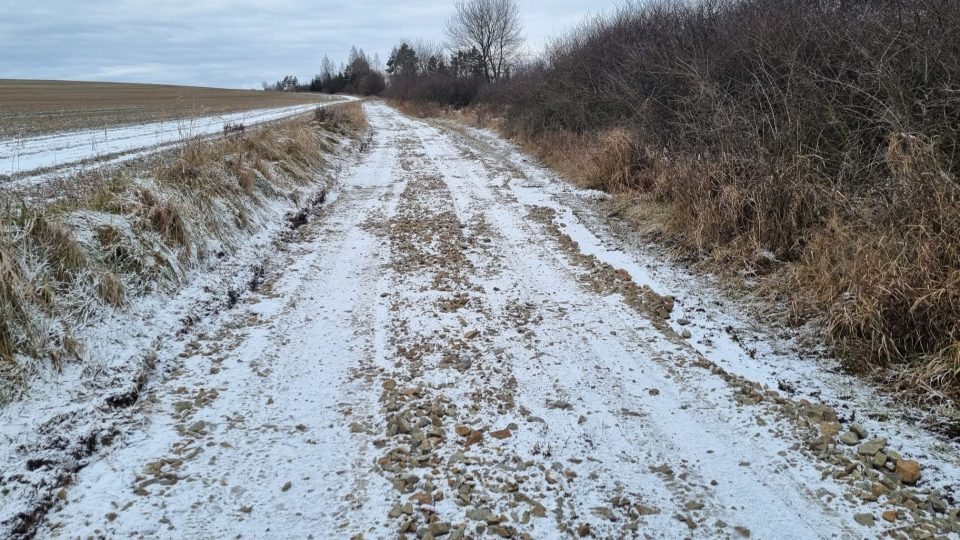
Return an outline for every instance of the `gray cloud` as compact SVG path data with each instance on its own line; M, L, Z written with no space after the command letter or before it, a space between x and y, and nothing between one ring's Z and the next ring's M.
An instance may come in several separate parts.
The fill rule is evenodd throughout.
M311 1L307 0L168 0L164 1L18 0L0 0L0 78L58 79L149 82L236 87L258 87L261 81L274 80L287 73L306 78L317 72L324 53L338 63L345 59L352 44L371 54L378 53L384 61L394 43L402 37L420 37L432 40L443 40L442 28L453 2L374 0ZM589 15L611 8L586 0L520 0L530 49L539 49L548 38L559 35Z

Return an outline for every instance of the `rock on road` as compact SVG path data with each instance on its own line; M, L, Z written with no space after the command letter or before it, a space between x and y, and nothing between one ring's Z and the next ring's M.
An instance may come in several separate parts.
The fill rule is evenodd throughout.
M326 209L302 230L301 238L276 254L278 271L220 320L205 322L176 358L159 360L176 365L152 382L150 398L141 405L144 421L105 454L83 469L39 530L40 536L321 538L462 537L719 537L800 538L868 536L870 532L851 517L861 510L843 496L848 486L823 474L823 464L801 448L802 432L779 407L741 398L750 391L707 361L664 320L671 301L580 249L585 240L566 235L569 213L547 187L547 180L520 156L468 135L407 117L377 102L365 104L373 135L370 149L341 177Z

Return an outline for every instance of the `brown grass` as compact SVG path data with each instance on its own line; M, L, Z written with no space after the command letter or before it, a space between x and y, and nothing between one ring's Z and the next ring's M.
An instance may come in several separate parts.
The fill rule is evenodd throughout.
M97 285L97 293L100 299L105 303L114 307L119 308L124 305L124 290L121 282L117 275L107 270L101 277Z
M352 105L336 106L323 123L302 118L269 125L228 138L187 142L179 150L142 163L137 171L125 169L102 181L100 186L46 202L36 198L31 204L0 204L0 403L18 394L26 375L21 357L50 358L56 365L84 348L73 336L77 324L98 304L125 310L137 296L152 292L173 290L210 255L210 246L229 251L246 241L249 232L264 226L269 213L263 207L271 200L296 200L307 186L317 182L336 133L358 136L364 124L361 107ZM89 219L95 220L88 231L84 229Z
M622 129L589 136L557 131L533 136L513 135L520 145L566 178L583 187L607 190L625 201L639 200L643 208L666 202L657 227L702 258L710 268L733 278L747 273L762 278L762 289L777 297L790 299L790 317L797 322L821 318L829 341L848 366L892 382L897 389L920 400L941 402L960 398L960 243L960 187L945 174L932 148L933 143L919 135L892 135L888 143L887 161L892 182L886 201L851 197L816 184L793 181L793 169L780 178L754 185L742 165L718 155L708 160L673 155L639 147ZM806 241L798 245L793 239L797 229L811 230Z
M231 113L257 108L285 106L326 101L329 97L312 94L141 84L0 79L0 138L37 135L52 132L105 127L125 124L195 118L201 116Z
M340 126L344 128L354 129L365 129L368 125L363 111L362 102L355 101L339 105L319 108L315 112L314 121L330 126Z
M450 109L432 101L421 100L389 99L391 105L406 114L420 118L428 118L446 116L450 114Z
M482 101L503 117L503 131L574 181L631 199L650 201L666 209L661 229L704 265L730 276L761 277L762 290L791 301L789 316L798 321L820 320L831 344L851 369L878 375L901 394L938 402L960 402L960 141L960 42L953 38L960 27L960 3L926 2L697 0L629 3L608 17L588 22L548 48L543 61L516 72L510 82L485 89Z

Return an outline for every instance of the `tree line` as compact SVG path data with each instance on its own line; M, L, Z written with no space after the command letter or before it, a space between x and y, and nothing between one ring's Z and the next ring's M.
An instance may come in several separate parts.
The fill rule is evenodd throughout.
M351 49L347 63L338 69L326 54L321 65L321 72L313 77L308 83L301 84L296 76L288 75L274 83L263 83L263 89L267 91L276 91L311 92L333 94L344 93L368 96L381 94L386 89L386 78L384 72L376 67L378 60L372 59L362 50L354 46Z
M378 58L371 59L362 49L352 48L347 63L336 69L328 57L324 56L321 72L302 85L295 76L289 75L274 83L264 83L263 90L382 95L398 99L427 100L449 105L464 106L475 101L482 87L509 80L520 61L523 44L522 26L516 0L465 0L455 4L452 14L445 27L448 42L443 44L418 39L403 39L393 48L384 69L380 68Z

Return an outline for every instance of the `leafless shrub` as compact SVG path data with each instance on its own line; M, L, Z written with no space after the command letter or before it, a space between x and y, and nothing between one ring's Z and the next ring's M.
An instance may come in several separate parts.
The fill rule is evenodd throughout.
M642 192L671 205L666 226L691 249L730 266L757 265L756 252L767 253L765 272L786 267L781 289L791 294L797 319L824 315L832 342L854 368L900 365L906 380L929 395L957 395L960 381L960 192L960 39L960 2L919 0L874 1L706 0L691 3L661 2L627 5L611 17L590 21L553 45L542 62L527 65L508 82L485 89L481 100L504 109L504 130L525 142L558 168L577 171L581 182L616 192Z
M124 304L124 291L123 286L117 275L112 272L107 271L101 276L96 288L99 298L105 303L114 307L122 307Z
M245 128L244 124L239 122L226 122L223 127L223 133L226 135L245 132Z

